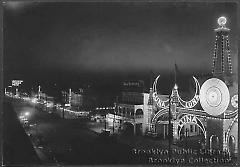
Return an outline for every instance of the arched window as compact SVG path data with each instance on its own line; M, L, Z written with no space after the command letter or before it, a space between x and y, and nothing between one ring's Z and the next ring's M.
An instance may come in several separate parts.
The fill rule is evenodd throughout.
M210 138L210 149L219 149L220 145L218 136L214 135L213 134Z
M143 110L141 109L137 109L135 114L136 116L139 115L143 115Z

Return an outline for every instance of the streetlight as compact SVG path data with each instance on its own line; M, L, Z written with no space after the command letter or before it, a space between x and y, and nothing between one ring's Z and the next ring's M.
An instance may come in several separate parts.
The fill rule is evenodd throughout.
M23 115L28 116L29 116L29 114L31 113L27 112Z

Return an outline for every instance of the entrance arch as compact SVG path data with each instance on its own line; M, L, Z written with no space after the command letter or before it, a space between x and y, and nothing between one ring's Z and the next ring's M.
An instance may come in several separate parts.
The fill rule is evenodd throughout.
M159 117L161 117L163 115L168 114L168 109L166 108L159 110L154 116L152 119L152 123L155 124L157 123Z
M205 140L206 138L206 131L204 126L200 119L194 115L188 114L187 114L183 116L179 119L177 126L178 126L178 131L177 133L180 138L181 133L180 135L180 133L184 125L189 124L197 125L202 131L204 135Z

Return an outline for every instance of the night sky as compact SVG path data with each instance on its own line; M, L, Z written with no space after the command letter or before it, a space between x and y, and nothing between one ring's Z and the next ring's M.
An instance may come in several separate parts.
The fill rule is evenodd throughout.
M228 20L227 27L231 29L230 38L231 57L233 64L233 72L237 73L237 16L236 18L237 5L233 3L120 3L46 3L8 2L4 4L4 78L5 84L10 84L10 80L15 79L23 79L25 84L33 85L42 84L50 85L55 83L67 87L84 84L90 84L103 90L108 89L109 85L113 85L123 80L132 79L141 79L148 83L150 79L150 71L154 72L154 76L159 74L163 75L166 86L173 82L174 63L176 62L178 68L183 74L192 75L211 72L215 35L213 29L217 27L217 18L221 16L226 16Z

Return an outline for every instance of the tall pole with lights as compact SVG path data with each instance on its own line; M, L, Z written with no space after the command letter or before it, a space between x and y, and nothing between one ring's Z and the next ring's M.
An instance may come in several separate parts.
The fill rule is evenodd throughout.
M41 88L40 84L38 87L38 100L40 100Z
M171 127L172 129L171 122L171 94L169 94L169 107L168 116L169 114L168 119L168 125L169 123L168 128L168 135L169 143L168 146L169 144L168 150L169 148L169 160L171 157L171 151L172 137L172 132Z
M115 109L114 107L114 112L113 125L113 132L114 134L115 126L115 115L118 108L118 95L116 98Z

